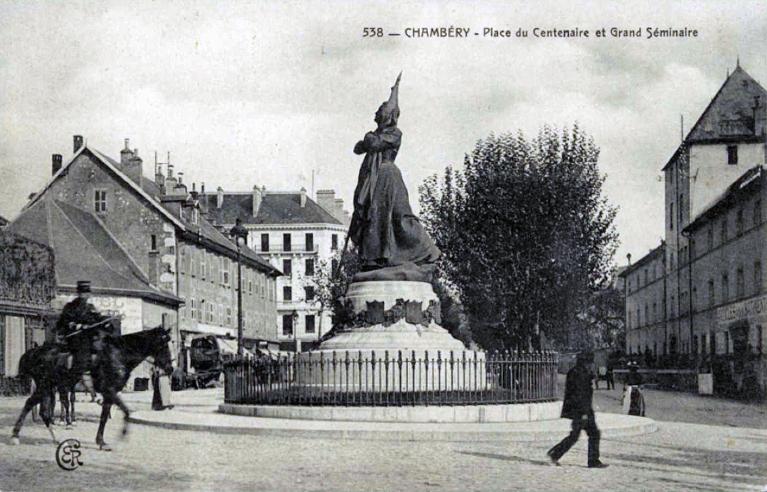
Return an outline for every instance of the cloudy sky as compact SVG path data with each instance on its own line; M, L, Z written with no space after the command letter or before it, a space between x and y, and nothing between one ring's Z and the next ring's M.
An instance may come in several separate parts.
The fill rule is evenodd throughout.
M577 121L601 146L601 169L607 176L606 195L620 210L616 221L622 244L615 261L622 263L627 252L641 256L662 236L663 200L659 172L680 141L680 114L689 130L740 55L741 66L767 86L767 2L618 3L426 2L37 2L0 0L0 215L13 219L29 193L38 190L50 176L50 154L72 155L72 134L83 134L90 145L118 159L123 138L129 137L145 161L145 174L152 176L153 152L166 153L188 181L205 182L207 189L250 190L255 183L273 190L311 188L312 169L316 172L315 189L334 188L350 203L360 159L350 149L371 126L373 113L386 96L397 72L402 70L400 127L405 137L398 159L415 203L417 187L427 176L460 162L476 141L489 133L521 130L533 135L541 125L568 126ZM579 28L592 30L590 39L411 39L404 37L362 38L363 27L381 27L386 32L402 32L409 27L451 27L466 27L481 32L483 28ZM595 39L593 30L614 27L637 29L650 26L699 29L698 39Z

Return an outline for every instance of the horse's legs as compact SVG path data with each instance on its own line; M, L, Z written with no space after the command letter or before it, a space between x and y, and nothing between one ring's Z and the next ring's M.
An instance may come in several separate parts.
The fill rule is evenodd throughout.
M54 444L59 444L51 425L54 418L55 408L55 390L52 389L43 395L43 400L41 406L41 416L50 434Z
M75 406L76 396L75 387L73 386L70 393L70 405L71 419L70 423L74 423L76 421Z
M66 423L67 427L71 427L71 421L69 399L69 392L67 388L63 387L59 387L58 391L59 395L61 412L60 415L60 420Z
M112 397L112 402L113 400L124 413L124 424L122 432L123 436L127 435L128 431L128 427L130 414L130 410L118 394L115 392Z
M42 398L42 389L39 385L33 394L27 399L15 424L12 431L12 444L18 444L18 438L21 428L22 427L27 414L31 411L34 406L41 402ZM41 408L41 417L43 413Z
M103 436L105 427L109 414L112 403L105 397L103 402L99 425L96 438L96 444L99 445L99 449L108 451L111 450L108 445L104 441Z

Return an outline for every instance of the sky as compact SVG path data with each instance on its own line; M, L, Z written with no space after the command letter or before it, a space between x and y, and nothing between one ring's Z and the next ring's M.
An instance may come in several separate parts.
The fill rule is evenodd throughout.
M622 265L628 252L636 259L657 245L663 233L663 190L659 172L680 142L680 114L688 131L740 58L741 67L767 86L767 2L460 2L265 2L147 2L41 2L0 0L0 215L13 219L31 193L40 190L51 176L51 153L72 154L72 135L83 135L91 146L117 159L125 137L144 159L144 174L152 177L155 150L164 162L167 152L187 183L205 183L206 190L248 191L256 184L271 190L311 190L314 173L314 189L332 188L350 205L361 158L352 153L353 144L374 127L373 115L401 69L399 126L405 136L397 159L417 211L417 189L424 179L450 165L459 166L478 140L492 133L523 131L531 137L545 124L564 129L577 122L601 147L600 170L607 176L603 192L618 211L616 226L621 243L614 261ZM405 37L407 27L470 27L470 39ZM533 38L532 28L590 29L590 38ZM698 29L697 38L646 39L645 27ZM642 39L595 38L594 30L602 28L644 29ZM529 38L489 38L481 35L485 27L528 31ZM363 27L382 27L384 37L363 38Z

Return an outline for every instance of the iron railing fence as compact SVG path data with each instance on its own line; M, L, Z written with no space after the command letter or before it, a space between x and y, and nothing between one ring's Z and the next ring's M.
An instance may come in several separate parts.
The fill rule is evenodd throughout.
M496 352L490 353L467 351L456 352L424 351L377 351L357 352L346 351L304 353L294 356L271 358L237 358L224 364L225 384L225 402L233 404L364 406L469 405L539 402L554 400L557 394L557 354L553 352Z

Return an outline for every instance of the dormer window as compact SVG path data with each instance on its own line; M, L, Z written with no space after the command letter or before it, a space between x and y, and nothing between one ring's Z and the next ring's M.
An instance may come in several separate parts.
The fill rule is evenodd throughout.
M727 147L728 165L737 165L738 163L738 146L736 145L728 145Z

